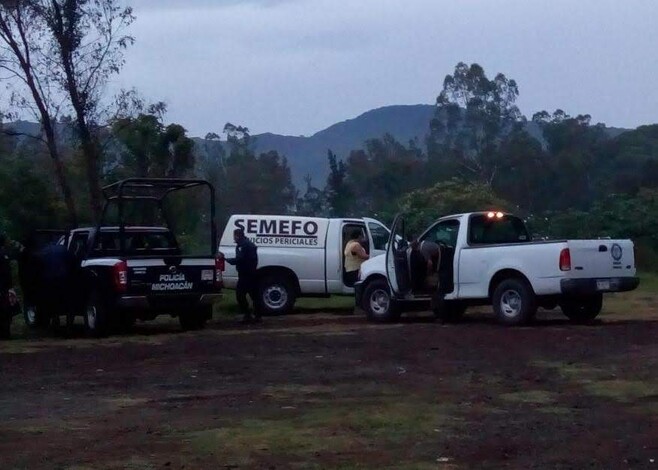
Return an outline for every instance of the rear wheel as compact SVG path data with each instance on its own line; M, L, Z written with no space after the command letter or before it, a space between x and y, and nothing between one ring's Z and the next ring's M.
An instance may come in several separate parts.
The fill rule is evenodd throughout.
M43 328L47 328L49 323L49 318L34 305L25 306L23 314L25 323L29 328L34 329Z
M87 300L84 316L86 329L89 334L95 337L104 337L109 334L110 310L107 304L98 291L92 291Z
M532 288L526 280L519 278L511 278L501 281L494 291L493 298L493 308L499 322L506 325L520 325L529 322L535 316L537 309L537 303L535 295Z
M400 312L391 294L390 289L386 281L382 280L374 280L369 283L364 290L363 303L363 309L366 311L368 320L379 322L389 322L397 320L400 316Z
M293 310L296 299L296 290L294 284L290 278L284 274L279 275L266 275L259 283L259 287L258 291L260 307L262 314L267 315L284 315L289 313Z
M602 309L602 294L598 294L593 296L585 298L563 300L560 304L561 309L566 316L574 323L585 323L590 322L598 316Z

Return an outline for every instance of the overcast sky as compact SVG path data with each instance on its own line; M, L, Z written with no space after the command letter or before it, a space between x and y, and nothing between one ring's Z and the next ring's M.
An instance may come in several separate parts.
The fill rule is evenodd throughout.
M519 106L528 117L538 110L561 108L572 114L590 113L593 119L613 126L630 127L658 121L658 1L654 0L349 0L131 0L137 19L131 31L137 41L127 55L127 64L115 86L136 87L149 99L167 101L170 111L167 119L183 124L194 136L221 130L227 121L248 126L254 133L271 132L293 135L308 135L373 108L393 104L434 103L446 74L460 61L480 63L491 78L499 71L517 80L520 88Z

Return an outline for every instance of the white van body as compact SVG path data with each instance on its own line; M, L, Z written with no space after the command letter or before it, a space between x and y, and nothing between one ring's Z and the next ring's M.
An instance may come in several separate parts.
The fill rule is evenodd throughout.
M297 297L321 297L335 294L344 295L354 295L354 288L345 284L343 268L344 259L343 252L351 233L357 229L363 232L367 241L366 249L372 258L384 254L390 233L387 227L377 220L366 218L322 218L279 215L232 215L227 224L220 242L219 250L228 258L234 257L236 245L233 238L234 229L243 229L246 235L258 248L259 299L265 312L271 314L282 314L291 311ZM237 284L237 272L234 266L227 265L223 278L225 287L234 289Z

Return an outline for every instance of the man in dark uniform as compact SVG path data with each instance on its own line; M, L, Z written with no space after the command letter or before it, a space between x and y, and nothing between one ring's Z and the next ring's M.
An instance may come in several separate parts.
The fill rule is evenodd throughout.
M237 228L234 232L234 239L236 243L236 257L225 259L228 263L235 266L238 274L238 281L236 289L236 298L241 312L244 316L242 321L249 324L252 320L252 317L247 295L251 297L256 322L260 321L261 317L258 299L257 268L258 262L257 247L245 235L244 230Z
M39 274L39 294L36 300L37 306L37 311L43 313L46 317L51 319L57 324L60 315L67 315L67 326L71 327L74 319L73 291L75 283L76 259L63 244L49 244L37 252Z
M9 339L11 323L13 315L13 308L16 304L17 300L16 296L13 290L13 285L11 263L8 251L6 247L7 242L7 238L4 234L0 233L0 339Z

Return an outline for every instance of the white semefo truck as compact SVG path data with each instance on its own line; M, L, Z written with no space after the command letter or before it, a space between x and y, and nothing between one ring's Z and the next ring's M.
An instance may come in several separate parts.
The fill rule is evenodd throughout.
M457 320L463 315L467 307L475 305L492 305L498 320L504 324L515 325L530 322L539 307L553 309L559 306L566 316L576 322L592 321L602 310L602 293L630 291L638 288L633 241L604 239L580 240L532 241L524 223L520 218L501 212L482 212L446 216L439 219L422 233L419 239L438 243L441 248L438 288L421 292L412 292L411 287L403 216L398 216L394 222L385 255L366 261L361 268L358 282L355 287L357 305L364 309L371 320L386 321L396 320L404 310L410 310L423 302L430 305L437 316L446 320Z
M229 219L220 242L219 251L231 258L235 252L234 229L244 229L246 235L258 248L259 263L258 268L260 301L265 314L285 314L293 309L296 299L300 297L327 297L334 294L343 295L354 295L354 288L345 284L343 266L344 261L343 250L354 230L360 230L366 241L366 251L373 257L384 254L389 236L389 229L377 220L365 218L318 218L278 215L233 215ZM237 273L234 266L227 265L223 275L224 287L235 288L237 283Z

